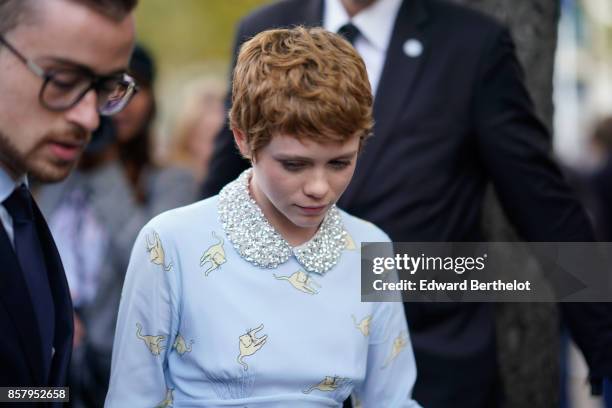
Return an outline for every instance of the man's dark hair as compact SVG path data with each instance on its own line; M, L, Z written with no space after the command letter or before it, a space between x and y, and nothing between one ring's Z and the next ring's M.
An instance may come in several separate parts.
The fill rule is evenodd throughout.
M0 0L0 35L4 34L17 26L30 9L36 3L29 0ZM82 4L95 10L115 20L121 20L134 9L139 0L68 0L72 2Z

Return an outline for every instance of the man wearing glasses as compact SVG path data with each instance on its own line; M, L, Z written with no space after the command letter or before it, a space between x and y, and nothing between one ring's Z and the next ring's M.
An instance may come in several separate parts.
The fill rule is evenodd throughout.
M44 220L29 192L27 181L28 175L46 183L62 180L69 174L90 138L91 132L99 126L99 115L111 115L121 110L128 102L135 90L135 83L126 73L134 39L134 27L131 12L137 0L0 0L0 359L0 387L49 386L64 386L72 345L72 307L65 276L57 250Z

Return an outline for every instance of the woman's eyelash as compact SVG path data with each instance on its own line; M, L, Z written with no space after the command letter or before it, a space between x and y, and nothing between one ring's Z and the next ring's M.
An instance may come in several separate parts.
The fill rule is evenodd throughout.
M304 167L304 163L291 161L281 161L282 166L287 170L298 170Z
M334 168L341 169L349 166L351 162L349 161L333 161L329 164Z

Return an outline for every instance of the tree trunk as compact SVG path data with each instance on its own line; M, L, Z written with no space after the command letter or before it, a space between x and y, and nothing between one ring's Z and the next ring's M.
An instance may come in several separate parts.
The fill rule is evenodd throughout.
M496 313L498 355L505 395L505 408L539 407L546 408L559 407L559 339L558 310L555 304L535 303L498 303ZM553 114L552 89L555 52L557 43L557 28L559 17L559 2L554 0L454 0L460 3L473 7L495 17L510 28L517 47L517 53L525 71L527 86L534 101L537 114L548 128L552 130ZM505 217L491 188L489 188L484 208L483 225L488 241L517 241L518 236ZM525 259L525 269L530 261Z

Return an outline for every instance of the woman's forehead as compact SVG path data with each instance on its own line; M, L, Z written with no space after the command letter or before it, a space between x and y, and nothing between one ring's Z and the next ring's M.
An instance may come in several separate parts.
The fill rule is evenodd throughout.
M319 142L306 137L300 137L292 135L282 134L278 134L273 136L268 144L264 149L273 154L277 154L297 156L302 156L311 158L346 155L357 151L359 146L359 137L356 135L342 142Z

